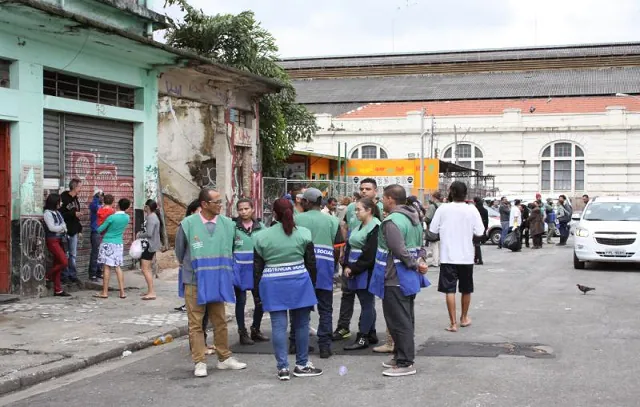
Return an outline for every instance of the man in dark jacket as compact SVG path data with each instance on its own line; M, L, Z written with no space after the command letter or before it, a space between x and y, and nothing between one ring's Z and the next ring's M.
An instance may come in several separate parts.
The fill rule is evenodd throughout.
M572 213L572 208L570 204L569 204L565 195L560 195L559 198L558 217L560 236L560 241L557 246L566 246L567 241L569 237L570 228L568 223L571 221Z
M82 225L80 221L81 214L79 201L77 197L81 187L81 180L74 178L69 182L69 191L66 191L61 194L61 206L60 211L67 227L68 251L68 268L63 272L62 279L64 283L72 282L77 284L81 283L77 276L76 265L77 250L78 240L82 232Z
M501 230L501 237L498 246L499 250L503 247L504 241L509 231L510 210L510 204L506 197L502 197L499 209L500 216Z
M484 205L483 200L479 197L475 197L474 202L477 209L480 214L484 228L484 233L482 238L475 238L474 236L475 256L474 263L477 265L483 265L481 246L486 240L486 232L488 228L488 212Z

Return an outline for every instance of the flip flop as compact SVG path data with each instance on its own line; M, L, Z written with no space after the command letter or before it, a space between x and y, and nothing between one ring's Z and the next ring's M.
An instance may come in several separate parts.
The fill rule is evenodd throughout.
M109 297L98 293L96 293L94 294L93 295L94 298L106 299Z
M122 296L124 295L120 295L119 298L121 299L125 299L128 297L126 295Z
M156 297L151 297L145 296L141 298L143 299L141 300L147 301L156 300Z

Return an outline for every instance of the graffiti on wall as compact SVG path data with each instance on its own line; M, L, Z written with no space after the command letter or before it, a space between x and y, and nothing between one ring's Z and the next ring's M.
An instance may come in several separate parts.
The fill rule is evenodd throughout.
M67 175L67 182L72 178L78 178L83 182L78 197L82 212L81 221L85 232L82 241L78 241L78 258L89 255L90 245L89 207L95 190L100 189L106 194L113 195L116 203L120 198L127 198L133 203L134 192L133 187L133 178L119 175L117 165L108 162L99 154L89 151L71 151L70 156L69 171ZM133 240L133 205L128 211L132 219L124 235L124 243L126 248Z
M31 215L39 213L42 213L42 190L43 186L42 181L42 167L33 165L23 165L21 169L20 186L20 213L23 215Z

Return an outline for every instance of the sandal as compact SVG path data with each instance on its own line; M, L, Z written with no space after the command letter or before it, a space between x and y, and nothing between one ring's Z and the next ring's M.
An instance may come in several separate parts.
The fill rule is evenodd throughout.
M108 295L104 295L100 293L94 293L93 296L95 298L103 299L107 299L108 297Z
M119 298L121 299L125 299L128 297L125 295L120 295Z
M156 297L155 296L151 297L147 296L145 296L141 298L143 299L141 300L147 301L156 300Z

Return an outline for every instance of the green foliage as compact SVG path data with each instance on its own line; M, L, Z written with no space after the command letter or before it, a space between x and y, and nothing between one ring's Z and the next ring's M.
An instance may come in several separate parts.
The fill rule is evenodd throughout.
M228 14L206 15L202 10L198 10L189 5L186 0L166 0L165 5L178 5L184 14L183 21L173 21L166 35L167 42L174 47L190 50L202 56L233 67L280 81L285 86L280 93L265 95L259 101L259 121L263 175L268 176L277 175L283 166L284 161L291 153L296 142L302 140L311 140L317 129L314 115L303 106L295 102L296 93L287 74L277 63L277 55L278 49L274 37L257 22L253 12L245 11L236 15Z

